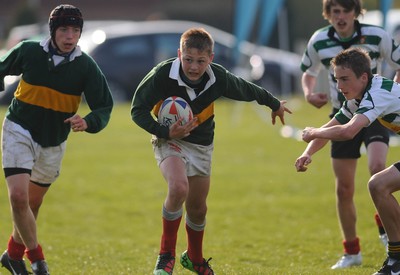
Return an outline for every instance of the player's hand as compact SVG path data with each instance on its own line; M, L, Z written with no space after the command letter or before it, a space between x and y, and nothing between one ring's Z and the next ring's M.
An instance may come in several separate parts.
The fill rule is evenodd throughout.
M77 132L84 131L88 128L87 122L77 114L75 114L75 115L71 117L64 120L64 123L70 123L71 128L73 132Z
M313 131L317 128L311 127L307 127L302 130L302 137L303 141L307 142L308 143L314 139L313 135Z
M307 155L302 155L296 160L295 165L297 172L305 172L307 169L307 165L311 163L312 161L311 156L306 154Z
M197 121L197 117L195 117L184 125L181 125L183 118L178 119L175 123L170 126L169 131L169 137L172 139L181 139L190 135L190 132L195 129L198 125Z
M287 102L288 101L282 100L284 101L280 101L280 108L276 111L271 113L272 123L274 126L275 124L277 115L279 117L281 122L283 125L285 124L284 119L284 113L287 112L290 114L292 114L291 110L284 106Z
M328 95L325 93L312 93L306 96L306 101L317 108L320 108L326 104L327 104L328 100Z

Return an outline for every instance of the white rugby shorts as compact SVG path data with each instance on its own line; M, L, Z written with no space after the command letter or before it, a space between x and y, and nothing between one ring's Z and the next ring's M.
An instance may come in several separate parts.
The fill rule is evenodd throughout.
M3 123L2 134L2 168L22 168L31 170L31 180L38 183L49 184L53 183L59 175L61 167L61 162L65 152L66 146L66 142L64 142L58 146L50 147L43 147L33 140L28 130L24 129L19 125L5 118Z
M153 135L151 141L158 167L164 159L170 156L177 156L181 158L185 163L186 167L187 176L210 176L211 172L211 162L214 145L212 144L205 146L191 143L181 140L172 139L168 140L159 138Z

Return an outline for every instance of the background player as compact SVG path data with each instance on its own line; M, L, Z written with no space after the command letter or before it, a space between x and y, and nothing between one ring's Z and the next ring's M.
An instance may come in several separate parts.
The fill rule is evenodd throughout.
M339 110L344 98L337 88L333 73L329 67L331 59L344 49L352 47L361 47L368 51L372 59L372 71L376 73L379 65L383 58L396 72L395 79L400 79L400 60L395 60L391 57L400 55L400 48L394 46L394 41L381 27L361 24L356 19L364 12L361 0L323 0L323 17L329 21L330 25L316 31L310 39L302 59L301 69L303 70L302 85L305 98L309 103L318 108L324 106L328 101L328 94L315 91L318 73L323 66L329 71L330 98L332 106L331 118ZM356 207L353 199L357 161L360 156L360 148L363 142L367 148L368 166L371 175L383 170L386 165L386 159L388 148L389 132L377 121L358 133L353 139L345 141L331 141L331 153L332 165L335 177L337 204L337 212L343 237L344 254L331 269L338 269L362 264L360 243L356 230ZM386 246L387 238L378 215L375 215L379 230L381 240Z

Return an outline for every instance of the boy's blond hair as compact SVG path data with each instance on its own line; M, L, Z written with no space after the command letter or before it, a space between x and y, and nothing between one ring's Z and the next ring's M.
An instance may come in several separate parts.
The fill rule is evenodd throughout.
M203 28L191 28L184 32L181 37L180 42L180 51L182 52L189 48L195 48L202 52L206 52L210 55L214 54L213 53L214 47L214 41L210 33L209 33Z

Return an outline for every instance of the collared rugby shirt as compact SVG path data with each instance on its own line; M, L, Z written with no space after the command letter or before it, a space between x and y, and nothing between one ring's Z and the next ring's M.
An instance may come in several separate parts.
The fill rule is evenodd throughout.
M335 116L338 121L343 124L347 123L355 114L362 114L366 116L371 123L377 119L381 122L381 124L398 134L400 134L400 84L378 75L374 75L366 89L362 99L360 100L352 99L354 100L345 101L342 107Z
M333 75L333 71L330 67L330 61L340 52L345 48L354 47L360 47L369 52L371 59L371 68L373 73L379 73L379 67L383 59L395 70L400 70L400 48L385 30L380 27L366 24L362 24L355 20L356 31L351 39L347 41L340 41L340 39L332 26L328 26L318 30L311 37L302 58L301 69L303 72L316 77L324 66L329 72L329 82L331 103L333 108L340 109L342 103L345 99L338 89Z

